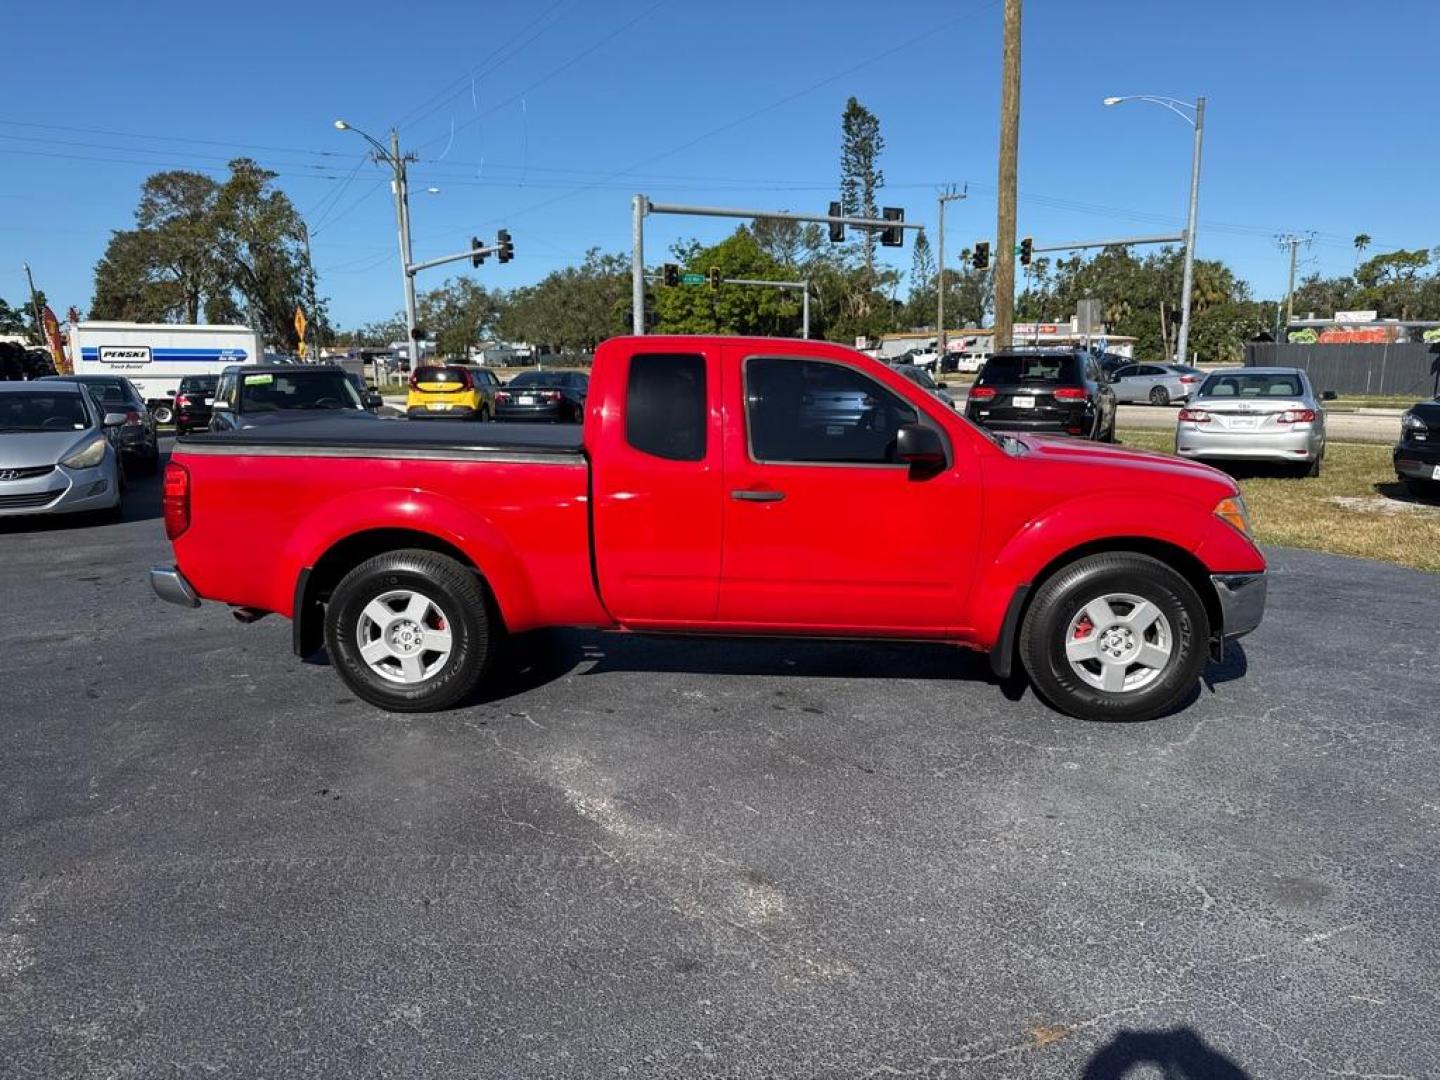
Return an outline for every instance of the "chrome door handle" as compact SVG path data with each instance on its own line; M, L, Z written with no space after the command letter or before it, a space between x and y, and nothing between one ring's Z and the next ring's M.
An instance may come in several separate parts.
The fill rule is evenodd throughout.
M777 502L783 500L785 496L784 492L769 490L752 490L738 489L731 492L732 499L739 501L762 502Z

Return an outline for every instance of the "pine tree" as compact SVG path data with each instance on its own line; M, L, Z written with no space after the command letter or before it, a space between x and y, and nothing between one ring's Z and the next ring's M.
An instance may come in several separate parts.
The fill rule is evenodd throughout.
M840 188L842 207L845 215L878 218L877 196L885 181L877 162L884 146L878 118L851 96L842 115L841 177ZM873 231L866 230L864 245L865 264L868 278L874 279L874 257L877 238Z

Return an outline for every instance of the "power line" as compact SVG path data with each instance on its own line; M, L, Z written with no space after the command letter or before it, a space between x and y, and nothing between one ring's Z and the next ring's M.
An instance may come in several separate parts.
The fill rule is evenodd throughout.
M336 151L318 150L307 148L285 147L170 135L149 134L25 121L0 119L0 125L45 130L62 131L111 137L184 143L288 153L298 153L326 157L348 157L348 154Z

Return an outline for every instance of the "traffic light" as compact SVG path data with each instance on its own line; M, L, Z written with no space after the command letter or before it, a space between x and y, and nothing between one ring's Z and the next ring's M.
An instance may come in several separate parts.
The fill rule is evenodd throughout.
M717 266L712 266L709 271L710 283L710 288L715 289L720 288L720 268Z
M972 262L972 268L979 270L984 270L988 268L990 260L990 244L987 242L978 242L973 249Z
M1022 266L1028 266L1031 264L1033 252L1033 239L1030 237L1026 237L1021 240L1018 250L1019 260Z
M472 237L472 266L478 268L485 260L488 253L484 250L484 246L478 237Z
M668 287L674 287L679 285L679 275L680 273L678 265L671 263L665 263L662 268L662 283Z
M838 222L830 222L828 226L828 236L831 243L843 242L845 234L845 225ZM829 205L828 216L833 217L839 217L843 215L842 203L833 200Z
M903 247L903 238L904 230L897 225L885 228L881 231L880 242L882 246ZM887 221L904 222L904 208L884 207L882 211L882 219Z
M497 234L497 245L499 249L496 260L501 263L506 263L512 260L514 256L514 245L510 235L506 229L498 229Z

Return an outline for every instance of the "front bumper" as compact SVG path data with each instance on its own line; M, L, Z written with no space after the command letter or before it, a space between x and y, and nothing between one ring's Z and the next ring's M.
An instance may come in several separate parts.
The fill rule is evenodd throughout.
M57 465L48 474L23 480L0 482L0 517L39 514L50 514L107 510L116 506L121 501L113 450L100 465L89 469L71 469Z
M1401 442L1394 445L1393 461L1397 476L1426 480L1440 480L1440 448L1440 443L1427 445L1411 442Z
M1290 431L1276 432L1202 430L1196 425L1185 423L1176 428L1176 453L1180 456L1221 459L1300 462L1313 460L1322 453L1324 442L1322 433L1312 426L1303 426Z
M1217 637L1226 640L1239 637L1256 629L1262 621L1267 595L1267 577L1265 571L1250 573L1211 575L1211 581L1218 597L1221 614L1221 627Z
M162 600L184 607L196 608L200 606L200 600L193 588L176 567L156 566L151 568L149 576L152 589Z

